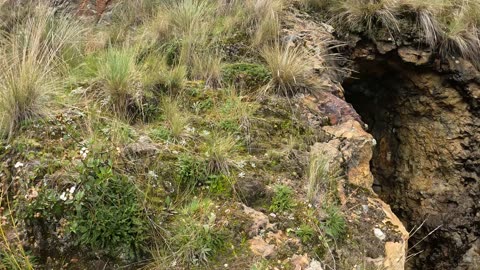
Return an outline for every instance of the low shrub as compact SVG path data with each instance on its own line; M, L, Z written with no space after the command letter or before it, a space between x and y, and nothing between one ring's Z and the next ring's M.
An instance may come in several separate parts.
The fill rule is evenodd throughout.
M294 195L293 191L290 187L283 185L277 185L274 189L275 194L272 200L269 210L273 212L281 212L288 211L292 210L295 206L295 204L293 196Z
M240 89L255 90L261 87L266 85L271 79L271 74L269 70L264 66L260 64L248 63L234 63L223 66L222 71L222 75L223 81Z

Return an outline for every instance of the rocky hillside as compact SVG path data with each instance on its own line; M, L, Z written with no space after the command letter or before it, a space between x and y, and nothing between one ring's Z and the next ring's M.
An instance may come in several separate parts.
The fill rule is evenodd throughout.
M283 269L306 270L350 269L480 269L480 184L480 109L479 39L480 5L479 1L293 0L189 0L76 1L0 0L1 35L0 40L0 269Z

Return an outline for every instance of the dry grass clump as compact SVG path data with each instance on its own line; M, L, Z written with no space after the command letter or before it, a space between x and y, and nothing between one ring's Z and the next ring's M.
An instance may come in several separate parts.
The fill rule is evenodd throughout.
M431 47L435 47L442 35L442 26L440 21L439 23L437 16L443 12L444 12L448 4L447 0L427 0L429 1L421 0L404 0L400 3L405 6L404 7L415 15L416 22L415 24L417 28L418 32L422 34L425 42Z
M336 25L343 29L356 32L365 33L370 37L374 37L376 32L381 28L386 29L393 35L399 31L399 23L396 14L396 2L392 0L346 0L342 1L334 2L330 8L330 12L335 15L333 19Z
M402 31L410 31L415 30L417 37L421 39L424 44L437 51L443 57L462 57L472 62L475 66L480 67L480 57L477 52L480 48L480 1L476 0L356 0L343 0L339 1L325 0L303 0L305 5L319 9L324 9L331 15L331 20L338 28L366 35L371 38L385 30L390 34L393 39L401 35ZM414 29L407 23L400 23L401 20L413 20Z
M274 89L274 92L288 96L296 94L300 90L309 85L309 77L311 70L304 52L301 47L294 47L284 46L277 43L277 44L267 47L262 50L262 55L272 75L272 78L267 89Z
M61 88L61 65L70 59L65 54L75 49L76 44L71 40L76 40L82 33L75 22L68 23L65 19L55 17L52 11L48 10L45 6L41 6L35 15L22 25L18 25L12 32L5 35L2 40L3 46L0 53L0 135L11 137L22 121L30 119L47 114L53 94Z
M179 140L183 134L188 123L189 119L188 115L181 110L177 102L173 99L169 97L163 97L161 104L165 120L167 125L170 132L171 137L175 140Z

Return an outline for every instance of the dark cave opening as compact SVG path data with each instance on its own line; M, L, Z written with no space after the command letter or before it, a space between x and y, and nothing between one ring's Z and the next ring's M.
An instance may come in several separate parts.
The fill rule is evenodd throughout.
M373 188L380 198L390 205L393 211L404 224L408 232L420 226L417 232L409 240L409 256L418 253L407 261L407 269L456 269L468 245L465 234L459 231L460 226L448 224L449 219L453 220L454 212L447 214L443 212L450 209L461 212L455 200L439 193L428 194L418 182L420 178L445 179L450 165L438 154L437 149L428 149L429 137L436 136L434 131L428 130L430 123L439 122L435 118L438 112L433 109L430 94L418 88L411 78L424 71L407 66L395 59L373 60L364 60L356 62L356 68L359 72L343 83L346 101L350 103L368 126L367 130L377 141L371 162L371 170L375 180ZM431 234L438 226L440 229ZM445 146L439 145L439 149Z

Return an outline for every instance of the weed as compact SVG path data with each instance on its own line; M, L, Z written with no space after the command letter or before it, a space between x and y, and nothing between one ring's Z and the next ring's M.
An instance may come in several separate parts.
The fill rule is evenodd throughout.
M281 212L288 211L292 210L295 205L293 195L293 191L290 187L283 185L278 185L274 188L275 194L272 200L269 210L273 212Z
M147 268L160 269L166 268L164 266L172 267L173 265L190 268L192 266L203 264L208 264L209 259L211 258L224 248L225 242L225 236L220 229L215 227L216 216L212 211L212 207L213 203L207 199L193 199L190 203L186 205L180 210L180 214L169 225L173 230L167 235L165 244L160 246L153 252L154 262Z
M21 270L31 270L35 269L35 258L27 251L24 248L19 237L19 233L16 221L10 208L8 202L6 208L1 210L8 211L7 213L3 212L1 217L10 217L5 222L3 219L0 225L0 246L1 250L0 255L0 268L4 269ZM0 196L0 205L4 200L3 192Z

